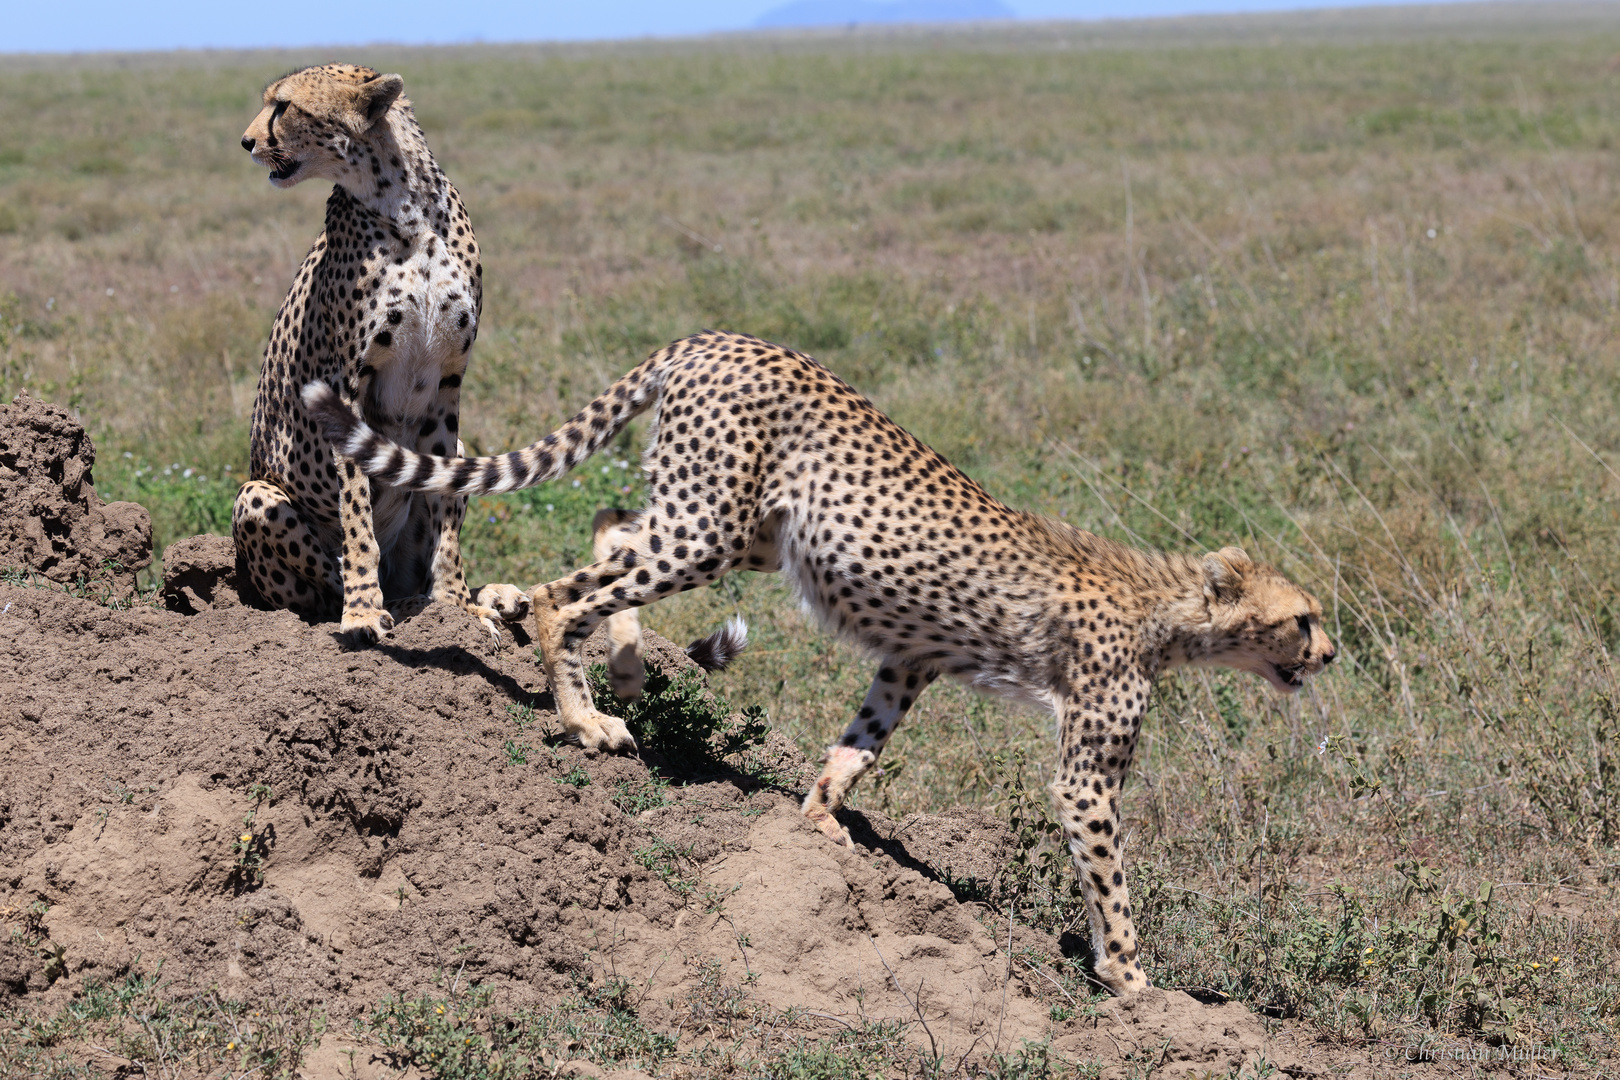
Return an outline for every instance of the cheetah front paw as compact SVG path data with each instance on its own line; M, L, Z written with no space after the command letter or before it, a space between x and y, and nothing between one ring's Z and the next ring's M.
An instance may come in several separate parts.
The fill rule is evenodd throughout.
M340 625L340 631L356 643L365 644L375 643L389 632L395 624L393 616L383 608L357 608L344 611Z
M1134 953L1127 958L1118 954L1110 955L1094 960L1093 978L1117 997L1128 997L1149 987L1150 983L1137 957Z
M527 617L532 607L529 594L511 584L487 584L479 590L473 603L482 608L489 609L503 621L509 623L518 622Z
M566 737L587 749L593 749L616 753L625 752L634 753L638 749L635 740L622 720L593 709L581 723L570 723L565 716Z
M498 614L490 609L469 605L467 610L475 616L491 636L493 646L497 648L502 644L502 636L500 624L497 623Z
M839 823L835 815L823 806L812 806L808 804L802 808L803 815L821 832L835 843L849 850L855 850L855 844L847 828Z

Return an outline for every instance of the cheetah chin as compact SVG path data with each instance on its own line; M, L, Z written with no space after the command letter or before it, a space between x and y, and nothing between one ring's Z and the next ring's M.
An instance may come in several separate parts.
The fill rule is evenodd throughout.
M302 167L304 162L296 159L285 165L271 170L268 175L270 181L277 186L293 186L288 182Z
M1219 666L1251 671L1289 693L1336 658L1315 597L1234 546L1197 556L1134 550L1067 524L1005 507L811 357L745 335L707 331L660 349L544 440L503 456L463 459L417 453L372 430L322 382L305 387L304 403L328 440L376 482L457 497L513 490L559 477L605 445L639 412L655 409L653 442L643 458L649 503L641 510L599 513L592 565L531 590L539 643L564 729L592 747L629 750L634 744L596 711L586 679L582 648L598 622L607 619L615 694L640 692L635 609L673 593L703 586L733 569L786 572L824 625L880 658L874 682L801 807L808 821L837 843L854 846L836 814L852 786L875 765L898 724L931 682L942 676L1051 709L1058 717L1062 747L1050 787L1087 903L1096 980L1121 995L1146 987L1123 865L1121 797L1156 677L1176 666Z
M1305 668L1302 664L1286 665L1268 663L1261 673L1278 691L1290 694L1296 693L1304 686Z

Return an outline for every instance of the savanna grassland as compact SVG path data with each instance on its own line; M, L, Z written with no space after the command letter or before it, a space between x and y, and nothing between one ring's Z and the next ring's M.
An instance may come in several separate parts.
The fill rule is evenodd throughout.
M463 433L471 451L505 450L543 434L658 344L705 326L742 330L811 352L1003 499L1128 542L1187 550L1239 543L1317 591L1344 661L1292 699L1236 674L1183 673L1165 681L1148 722L1127 808L1145 967L1158 985L1209 988L1342 1039L1474 1039L1556 1051L1555 1071L1610 1072L1620 995L1620 451L1620 9L1534 6L1123 27L718 39L684 44L19 59L0 64L0 385L73 405L98 441L100 491L150 506L161 542L199 531L229 532L229 503L244 472L255 374L273 313L321 222L324 187L274 191L237 145L265 80L302 63L345 58L401 73L436 155L468 203L485 256L485 313L466 388ZM941 685L925 696L854 803L898 814L968 802L1015 815L1034 841L1050 723ZM815 751L841 730L865 690L871 665L817 631L779 581L738 576L644 613L648 625L681 641L737 610L755 627L755 646L717 685ZM638 429L568 480L474 505L464 537L472 579L534 584L581 562L597 505L636 504ZM1020 916L1056 930L1084 918L1039 846L1025 866Z

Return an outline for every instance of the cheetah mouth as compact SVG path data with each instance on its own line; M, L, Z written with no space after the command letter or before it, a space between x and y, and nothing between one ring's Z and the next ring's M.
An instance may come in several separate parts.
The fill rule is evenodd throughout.
M1266 677L1276 688L1286 693L1294 693L1304 686L1305 664L1283 665L1271 663L1269 672L1265 672Z
M303 161L295 159L280 167L270 171L269 178L272 182L284 181L289 179L302 168Z

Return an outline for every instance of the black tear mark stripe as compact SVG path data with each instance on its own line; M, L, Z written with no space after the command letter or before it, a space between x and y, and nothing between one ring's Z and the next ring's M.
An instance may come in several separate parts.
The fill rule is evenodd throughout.
M289 102L278 100L267 123L267 146L274 148L278 146L274 130L274 123L281 117L288 107Z

